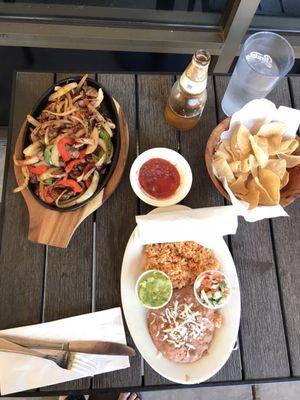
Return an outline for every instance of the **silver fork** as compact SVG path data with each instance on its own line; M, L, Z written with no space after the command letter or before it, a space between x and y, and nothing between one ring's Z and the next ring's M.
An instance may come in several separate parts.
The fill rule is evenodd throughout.
M76 372L87 374L91 376L95 375L96 371L96 363L90 359L83 355L79 353L73 353L66 351L61 351L55 354L47 354L27 348L12 342L6 339L0 338L0 351L21 354L37 357L52 361L62 368Z

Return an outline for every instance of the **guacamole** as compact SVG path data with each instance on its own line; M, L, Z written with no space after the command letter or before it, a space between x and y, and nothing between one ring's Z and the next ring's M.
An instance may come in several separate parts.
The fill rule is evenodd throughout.
M144 276L141 280L138 285L138 295L140 302L144 305L148 307L160 307L164 305L170 299L172 292L172 283L170 279L163 273L159 271L151 271Z

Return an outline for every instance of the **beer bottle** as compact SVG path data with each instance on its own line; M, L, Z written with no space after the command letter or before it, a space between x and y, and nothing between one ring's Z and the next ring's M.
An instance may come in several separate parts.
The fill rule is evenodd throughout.
M192 129L199 121L205 105L207 97L207 92L206 88L207 80L208 68L210 61L210 54L205 50L197 50L194 54L191 62L178 80L174 84L166 104L164 112L165 118L168 123L179 130L184 131Z

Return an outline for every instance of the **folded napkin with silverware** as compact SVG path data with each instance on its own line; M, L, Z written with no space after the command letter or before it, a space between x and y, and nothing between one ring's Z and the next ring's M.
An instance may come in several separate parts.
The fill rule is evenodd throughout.
M128 356L134 355L134 350L127 346L121 311L120 307L102 311L63 319L51 322L0 331L0 390L3 395L50 385L85 377L130 367Z

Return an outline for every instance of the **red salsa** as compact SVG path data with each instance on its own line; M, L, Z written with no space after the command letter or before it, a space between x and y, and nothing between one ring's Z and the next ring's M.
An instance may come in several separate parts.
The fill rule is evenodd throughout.
M166 160L161 158L152 158L143 164L140 169L138 179L141 186L144 191L149 195L157 199L165 199L171 196L175 193L178 188L180 184L180 176L176 167Z

